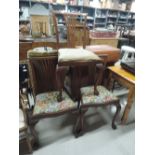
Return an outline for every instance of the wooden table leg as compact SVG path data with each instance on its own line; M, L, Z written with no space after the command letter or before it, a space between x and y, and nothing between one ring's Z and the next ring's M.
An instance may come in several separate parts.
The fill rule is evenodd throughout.
M133 103L133 100L135 92L135 88L133 85L130 89L129 87L128 99L127 100L127 104L124 111L121 121L122 124L125 124L127 122L128 116L129 113Z

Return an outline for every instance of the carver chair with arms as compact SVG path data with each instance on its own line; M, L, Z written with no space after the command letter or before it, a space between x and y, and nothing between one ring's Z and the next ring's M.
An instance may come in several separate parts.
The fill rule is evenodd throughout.
M60 67L62 70L69 66L70 67L76 68L75 72L77 73L77 88L80 89L80 94L81 92L80 98L78 98L79 112L80 113L75 127L75 132L77 136L82 133L84 127L83 123L84 117L85 112L87 111L89 107L97 107L101 106L101 107L112 104L116 106L117 109L112 121L112 129L116 129L115 121L120 109L119 99L107 89L103 86L100 84L102 80L104 69L105 71L106 65L107 56L102 56L102 59L100 58L95 54L89 51L79 51L77 54L76 52L72 50L73 51L65 51L60 49L58 52L58 68ZM87 83L85 83L85 86L83 86L81 72L81 68L86 67L87 67L88 71L88 72L91 76L88 79Z
M28 55L29 55L28 62L29 67L30 83L34 100L34 105L31 113L29 117L29 121L31 128L35 133L34 128L34 127L37 121L44 118L59 116L68 112L76 111L78 107L78 104L72 101L72 100L69 96L63 89L63 84L65 72L61 75L61 79L58 84L57 81L57 77L56 79L57 73L57 66L56 68L57 62L57 56L47 55L45 54L40 56L38 55L33 56L32 53L30 57L31 50L30 52L29 50ZM60 93L58 90L58 85L60 89L61 87L61 99L59 99Z
M104 64L98 64L95 66L93 66L97 68L95 69L96 73L94 75L94 85L90 85L82 87L81 86L80 93L81 94L80 97L81 100L80 105L80 113L76 128L76 132L78 135L83 133L84 129L84 116L86 112L87 112L89 108L98 107L103 107L111 105L115 105L116 107L116 111L113 117L112 122L112 128L114 129L118 128L117 127L115 123L117 117L121 109L120 102L119 104L119 99L109 90L107 88L100 84L104 73L104 71L106 68L107 56L105 55L106 56L102 56L102 63Z

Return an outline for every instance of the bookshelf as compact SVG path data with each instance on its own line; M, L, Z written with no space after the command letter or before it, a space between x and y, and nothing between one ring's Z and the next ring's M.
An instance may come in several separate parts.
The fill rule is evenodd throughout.
M49 13L52 10L56 11L75 12L86 13L88 14L87 19L87 26L91 29L99 27L104 28L108 27L111 23L114 27L123 26L127 28L130 28L131 30L135 28L135 14L134 12L110 9L100 8L91 7L87 6L77 5L68 5L55 3L51 3L41 2L30 0L19 0L19 5L20 9L23 5L25 7L29 7L29 8L35 4L40 4L44 6L49 9ZM60 15L58 23L63 24L63 21L61 15ZM20 11L19 14L21 13Z

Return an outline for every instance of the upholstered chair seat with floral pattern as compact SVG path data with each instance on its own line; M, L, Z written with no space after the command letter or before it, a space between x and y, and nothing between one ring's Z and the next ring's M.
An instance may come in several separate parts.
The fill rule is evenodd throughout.
M29 122L31 129L33 132L37 140L39 140L37 134L35 130L35 126L37 122L41 119L59 116L67 113L71 113L74 111L78 111L79 106L78 103L73 101L65 91L63 88L64 88L65 71L59 76L60 71L57 67L58 59L57 55L53 53L52 55L52 49L48 48L48 52L41 48L36 49L28 51L28 64L29 68L30 84L30 89L32 90L32 94L34 99L34 105L31 107L29 117ZM76 125L76 121L75 119L75 123Z
M63 91L62 94L62 101L58 102L57 98L59 94L59 91L53 91L49 92L41 93L36 96L36 101L34 102L36 102L33 112L33 117L34 117L38 115L47 114L55 114L61 112L65 112L65 111L77 109L77 103L73 102L67 94L67 93Z
M111 102L117 101L118 99L113 93L108 90L103 86L97 86L97 89L99 93L99 95L94 95L94 86L89 86L81 88L81 103L82 105L80 106L89 106L87 105L91 106L107 104Z
M115 124L116 117L117 117L119 112L120 112L121 107L119 103L119 99L111 92L103 86L99 85L96 87L98 94L95 94L94 87L95 86L89 86L83 87L80 89L81 95L80 112L79 119L78 117L78 122L79 122L76 128L76 133L79 133L76 135L80 135L84 130L84 115L88 108L95 107L102 107L107 106L112 104L116 106L116 111L114 116L113 117L112 124L112 128L115 129L117 128Z

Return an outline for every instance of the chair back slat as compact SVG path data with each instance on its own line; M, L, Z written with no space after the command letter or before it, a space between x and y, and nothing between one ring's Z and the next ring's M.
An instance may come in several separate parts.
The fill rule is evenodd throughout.
M63 23L64 21L64 31L66 26L67 32L67 44L69 48L74 48L76 46L81 44L82 42L83 48L85 48L89 41L88 39L89 35L90 34L86 32L88 31L89 32L87 29L86 25L87 19L87 14L79 13L63 13L54 11L53 10L51 14L53 24L56 37L57 50L58 48L59 50L60 37L59 39L60 35L58 26L59 16L63 17L62 18Z
M29 58L29 64L30 72L32 87L34 95L34 96L38 94L39 93L47 92L48 91L57 90L56 75L56 71L57 59L56 57L52 57L48 56L49 57L32 58Z
M79 37L77 35L81 30L82 37L81 35L82 40L81 38L83 44L83 48L87 47L86 46L86 28L87 14L77 13L79 14L71 13L65 13L64 16L65 22L67 29L67 35L68 47L75 47L78 41Z

